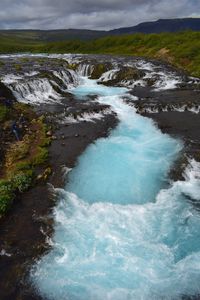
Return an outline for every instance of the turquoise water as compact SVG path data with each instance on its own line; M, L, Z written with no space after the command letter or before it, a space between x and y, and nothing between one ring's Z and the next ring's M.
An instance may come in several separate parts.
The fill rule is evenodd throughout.
M112 131L109 137L97 140L95 144L90 145L78 160L78 164L69 174L69 181L65 188L56 190L61 199L54 210L55 228L51 251L38 261L31 274L32 281L42 296L48 299L71 300L115 300L180 299L184 295L194 295L200 292L200 217L199 213L188 199L200 200L200 165L193 160L185 173L186 180L175 182L169 186L166 181L167 173L170 167L181 148L180 143L159 131L150 120L137 115L133 109L123 102L123 94L128 91L117 88L101 87L94 82L84 78L84 83L72 92L83 97L89 93L88 89L92 87L92 92L100 95L98 101L102 103L110 104L113 110L118 114L119 124L116 129Z
M78 99L83 100L85 96L90 95L108 96L117 95L121 95L125 94L128 90L126 88L112 87L108 87L101 84L97 84L96 80L91 80L85 77L82 77L82 84L81 84L74 90L73 88L71 91Z

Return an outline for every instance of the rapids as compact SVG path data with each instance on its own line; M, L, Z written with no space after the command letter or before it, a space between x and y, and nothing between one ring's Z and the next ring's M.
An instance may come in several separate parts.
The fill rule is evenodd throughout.
M76 167L68 173L68 180L64 189L56 189L59 199L53 213L55 222L55 231L51 241L52 249L36 263L31 272L31 280L40 294L46 299L55 300L115 300L180 299L184 296L191 296L200 293L200 241L199 237L200 227L200 215L194 204L200 200L200 164L192 160L185 172L185 181L179 181L171 183L167 180L167 174L182 147L181 142L161 133L156 127L152 121L139 115L123 101L123 97L130 97L127 89L106 87L86 78L82 78L82 83L77 87L70 90L80 101L84 101L84 96L91 94L96 94L100 103L109 104L118 117L119 123L116 129L112 131L108 137L100 139L88 147L79 159Z

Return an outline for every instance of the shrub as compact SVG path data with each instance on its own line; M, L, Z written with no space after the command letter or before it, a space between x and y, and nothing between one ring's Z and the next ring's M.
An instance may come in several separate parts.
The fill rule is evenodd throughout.
M23 192L27 190L31 185L33 177L33 171L31 170L28 171L19 173L12 178L12 186L13 190L18 190L19 192Z
M10 181L2 180L0 180L0 216L2 216L7 211L11 204L14 198L14 194L12 184Z
M39 146L38 148L37 146L37 152L35 156L34 156L32 160L32 164L35 166L36 165L42 164L47 161L48 157L48 149L44 148Z

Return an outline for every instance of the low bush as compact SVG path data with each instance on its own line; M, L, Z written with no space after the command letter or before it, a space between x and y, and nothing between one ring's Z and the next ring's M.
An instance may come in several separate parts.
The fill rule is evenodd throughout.
M0 216L4 215L12 203L12 202L14 198L14 193L13 189L12 184L10 181L2 180L0 180Z

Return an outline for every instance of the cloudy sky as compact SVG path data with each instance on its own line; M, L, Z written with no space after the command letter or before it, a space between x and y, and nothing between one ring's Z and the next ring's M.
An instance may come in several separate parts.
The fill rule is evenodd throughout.
M76 28L102 29L106 30L116 28L136 25L141 22L155 20L162 18L189 17L200 17L200 0L0 0L1 9L0 12L0 29L22 28L43 29Z

